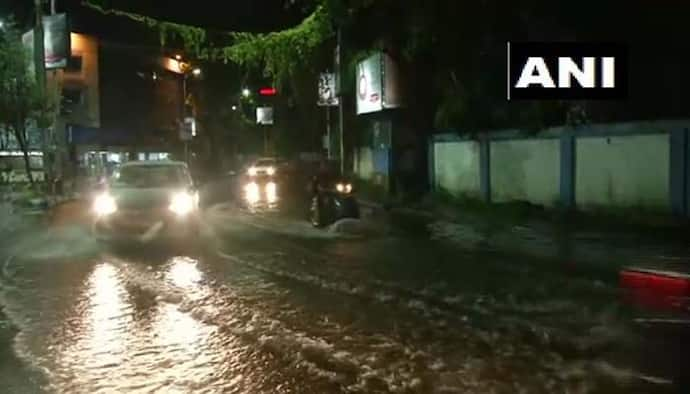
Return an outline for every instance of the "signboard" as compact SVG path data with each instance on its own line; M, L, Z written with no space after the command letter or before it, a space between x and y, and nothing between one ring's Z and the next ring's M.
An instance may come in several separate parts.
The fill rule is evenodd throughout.
M62 13L43 17L45 57L45 65L46 69L66 68L71 53L70 36L66 14Z
M66 14L58 14L43 17L44 39L44 50L45 68L50 69L65 68L71 54L70 32L68 27ZM32 76L35 72L34 55L34 34L33 29L23 34L22 39L23 44L30 54L31 60L29 67L29 71Z
M273 107L257 107L256 112L257 124L262 125L274 125L274 120Z
M181 127L180 130L180 140L184 141L188 141L192 140L192 137L191 132L190 132L183 127Z
M194 117L186 117L181 125L180 130L180 139L183 141L187 141L191 140L196 134L196 123Z
M339 99L336 92L336 75L333 73L321 73L319 77L318 92L318 97L317 106L335 106L339 105Z
M30 57L28 62L28 73L31 77L35 77L35 71L34 48L34 40L33 29L32 29L22 35L22 41L23 45L28 53Z
M384 54L383 57L383 100L382 104L385 109L398 108L404 106L404 93L402 88L400 70L398 66L391 56Z
M357 114L364 114L376 112L392 108L397 108L402 106L402 94L399 82L399 72L397 66L391 57L382 53L376 53L358 64L357 69L357 83L356 87L357 91Z
M376 53L358 64L357 69L357 114L363 114L381 111L383 109L382 100L383 91L381 82L382 72L382 66L381 53Z

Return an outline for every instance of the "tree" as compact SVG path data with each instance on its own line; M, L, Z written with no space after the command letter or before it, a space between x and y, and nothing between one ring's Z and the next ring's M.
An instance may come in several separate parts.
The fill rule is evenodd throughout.
M0 32L0 125L6 130L10 130L23 153L24 163L28 178L33 188L34 184L29 157L29 139L27 131L27 126L32 119L39 127L45 126L48 120L48 108L46 96L42 94L30 70L31 59L30 55L23 45L19 32L12 24L7 24Z

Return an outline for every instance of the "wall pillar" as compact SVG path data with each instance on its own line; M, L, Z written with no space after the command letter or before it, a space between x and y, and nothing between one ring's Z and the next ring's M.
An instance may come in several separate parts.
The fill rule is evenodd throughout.
M480 164L480 188L482 200L488 203L491 203L491 191L490 150L490 142L487 135L482 135L479 142L480 146L479 158Z
M435 154L435 141L432 135L428 140L427 145L427 166L428 186L428 190L433 192L436 191L436 182L435 165L436 161Z
M688 170L688 129L678 129L670 132L669 140L670 150L669 186L670 194L670 203L672 211L675 216L683 217L688 216L688 186L690 182L689 178L690 174Z
M576 167L576 151L575 146L576 142L574 133L569 130L563 132L560 138L560 198L563 209L572 210L576 208L575 191L576 193L576 185L575 181L576 177L575 171Z

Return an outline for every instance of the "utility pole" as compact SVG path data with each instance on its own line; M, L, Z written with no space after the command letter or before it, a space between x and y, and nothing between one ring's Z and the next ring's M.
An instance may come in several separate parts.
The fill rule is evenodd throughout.
M327 149L327 155L328 159L332 159L332 146L331 123L331 114L330 105L326 105L325 107L326 113L326 117Z
M336 69L338 81L339 113L339 134L340 156L340 167L341 175L345 175L345 166L344 143L344 108L342 89L343 91L342 82L342 69L341 65L342 63L341 59L342 45L342 28L338 26L337 37L336 66Z
M64 180L66 172L67 156L67 144L64 123L61 117L61 84L58 75L58 70L54 69L51 72L51 82L50 86L53 90L51 97L53 98L55 107L52 128L51 138L49 138L50 143L55 146L55 161L51 173L64 184ZM50 5L51 15L56 15L56 0L50 0ZM71 47L68 52L71 53ZM68 30L67 34L71 34Z
M34 0L35 10L34 45L35 76L39 95L42 101L46 99L46 78L44 44L44 39L42 7L42 0ZM47 131L45 128L41 128L41 141L43 156L43 162L44 178L49 182L52 180L50 168L49 151ZM42 102L42 111L44 114L47 109L44 102Z
M269 134L268 127L270 126L263 126L264 136L264 156L269 156L269 139L268 132Z
M185 121L186 117L187 85L187 81L188 73L184 73L182 81L182 91L183 95L182 100L182 123L184 128L186 128L186 124ZM185 161L189 166L189 143L185 134L184 147L184 153ZM184 129L184 134L186 133L186 129Z

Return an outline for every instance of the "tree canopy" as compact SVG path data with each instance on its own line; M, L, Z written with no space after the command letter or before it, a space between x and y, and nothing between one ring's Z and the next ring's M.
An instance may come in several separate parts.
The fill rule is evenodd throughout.
M156 20L145 16L104 8L101 0L82 0L85 4L103 12L129 17L159 30L163 44L176 39L201 59L220 60L261 72L279 84L285 83L308 70L313 74L331 63L336 27L343 29L344 86L353 86L354 64L371 50L383 50L391 54L400 65L416 105L415 110L424 120L426 128L486 129L507 127L537 129L551 124L564 122L572 106L580 103L562 102L507 102L505 98L505 42L510 41L623 41L638 46L638 53L652 53L657 48L652 43L682 36L682 13L663 9L663 15L656 15L640 4L615 0L610 2L589 1L570 3L536 0L508 2L497 0L465 1L423 0L310 0L311 13L298 25L279 31L266 33L212 32L203 28ZM629 113L652 113L650 104L641 102L617 104ZM599 120L608 120L628 115L621 109L612 112L608 107L608 115L602 114ZM638 69L651 69L642 56L637 56ZM658 104L659 111L679 105L673 106ZM613 30L611 20L618 20Z
M324 1L315 5L313 11L298 25L281 31L265 33L253 33L228 31L224 32L210 31L204 28L165 21L138 14L105 7L101 0L84 0L81 4L106 14L126 17L159 31L161 44L165 45L172 41L178 42L195 57L202 60L233 62L241 66L254 69L261 69L265 75L272 78L278 83L285 81L298 69L308 63L317 49L334 34L331 15L328 4Z
M27 175L33 184L28 158L29 140L27 133L27 123L31 120L40 126L45 126L47 121L48 109L46 97L39 88L29 66L32 60L28 51L23 46L19 32L12 24L8 23L0 31L0 128L5 132L11 132L13 137L23 151Z

